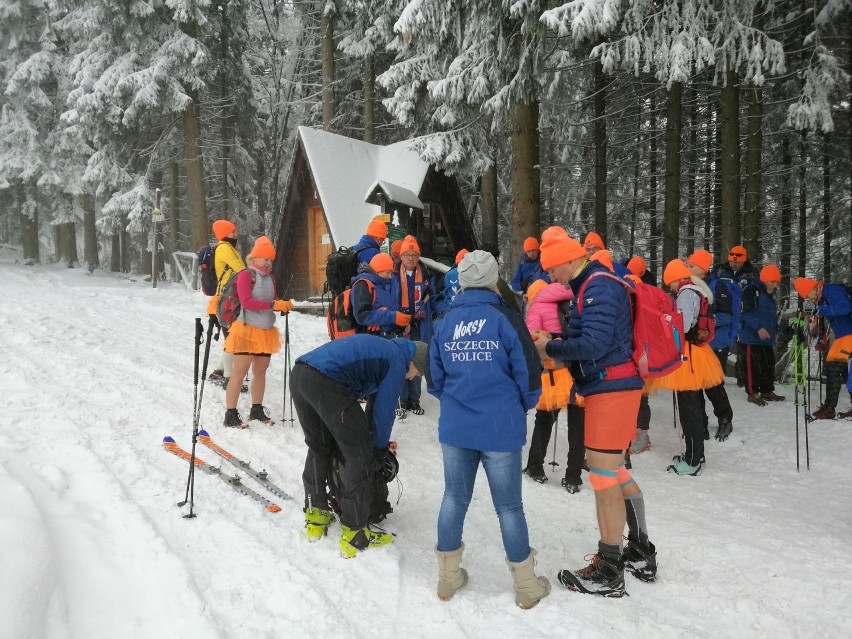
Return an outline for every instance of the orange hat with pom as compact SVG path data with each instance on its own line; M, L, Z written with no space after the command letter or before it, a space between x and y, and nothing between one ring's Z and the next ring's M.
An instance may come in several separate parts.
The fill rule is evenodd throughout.
M535 237L527 237L524 241L523 246L523 250L526 252L541 249L538 241Z
M815 289L818 285L818 281L811 278L797 277L793 283L795 289L802 298L807 298L811 291Z
M394 261L390 256L384 253L379 253L370 260L369 265L372 270L377 273L384 271L390 271L394 270Z
M687 262L691 263L709 273L713 263L713 257L711 253L705 249L699 249L692 254L687 258Z
M217 240L221 241L233 232L237 230L236 226L228 220L222 219L215 221L212 225L212 229Z
M744 263L748 258L747 250L741 245L737 245L732 247L729 253L728 257L729 261L739 263Z
M541 265L544 270L548 270L554 267L577 259L581 257L585 257L585 250L582 245L574 239L566 235L555 234L554 236L548 236L541 246Z
M632 274L640 277L644 275L647 270L647 266L645 261L643 257L637 255L633 257L629 260L627 264L627 268Z
M772 264L768 264L761 269L760 274L760 281L765 283L772 282L780 282L782 278L780 270L777 265Z
M669 285L680 280L691 278L692 274L681 259L674 259L669 262L664 269L663 280L665 285Z
M400 255L409 252L415 252L418 256L422 254L418 243L416 239L411 235L407 235L402 241L402 245L400 248Z
M600 249L606 249L605 245L600 235L593 231L588 233L584 241L584 248L596 247Z
M456 254L454 264L459 264L464 257L464 256L468 254L469 252L467 249L463 248Z
M250 257L259 258L275 259L276 253L275 249L270 239L266 236L259 236L256 240L250 254Z
M367 225L366 235L384 241L387 237L387 226L382 220L374 219Z
M531 283L528 288L526 294L528 302L532 302L535 297L545 288L548 286L548 282L542 279L537 279Z

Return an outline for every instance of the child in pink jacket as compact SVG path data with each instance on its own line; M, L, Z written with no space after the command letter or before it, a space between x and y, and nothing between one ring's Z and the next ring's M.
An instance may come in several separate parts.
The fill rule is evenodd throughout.
M530 444L527 466L525 471L530 478L543 484L549 480L543 467L552 429L561 407L567 404L569 448L565 475L561 484L570 493L578 493L582 484L581 473L585 454L584 443L584 411L581 398L574 392L573 381L564 365L560 366L561 370L555 371L556 362L545 362L545 370L542 376L542 398L537 407L534 429ZM568 305L573 298L573 291L558 283L548 283L543 280L537 280L528 287L527 298L526 324L531 333L541 330L557 336L563 333L563 315L567 326Z

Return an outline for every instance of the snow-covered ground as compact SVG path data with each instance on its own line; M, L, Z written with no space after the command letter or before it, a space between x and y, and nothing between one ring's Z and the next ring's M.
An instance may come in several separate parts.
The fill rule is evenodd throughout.
M161 447L165 434L190 447L193 395L194 318L204 311L205 297L165 283L155 290L138 278L52 266L21 266L14 251L0 248L4 303L0 307L2 407L0 414L0 638L297 637L791 637L850 636L852 500L844 477L852 441L851 422L814 422L810 427L810 468L797 473L793 401L761 408L750 406L735 385L728 385L736 416L731 440L707 443L707 465L701 477L675 477L664 470L679 447L670 394L652 398L652 450L634 458L634 474L645 492L651 538L658 548L659 581L645 585L628 576L629 598L609 600L573 593L556 585L551 595L530 612L516 608L496 521L482 472L467 521L465 564L471 583L447 604L436 599L435 523L442 493L442 472L436 434L437 401L423 393L426 414L396 425L402 487L390 486L395 511L386 523L398 536L395 544L346 561L339 556L336 526L326 540L308 545L303 533L300 474L306 449L297 422L237 431L222 429L223 393L219 387L205 386L201 423L219 443L261 468L298 500L279 502L284 510L272 514L211 476L196 475L196 519L181 518L187 466ZM557 569L579 566L598 541L591 490L571 496L559 487L566 442L563 414L551 483L541 486L525 479L525 509L541 572L554 582ZM289 326L294 357L326 340L323 319L293 312ZM266 402L275 417L283 416L285 359L280 354L272 359ZM199 455L219 464L213 453L200 446ZM792 387L779 389L792 401Z

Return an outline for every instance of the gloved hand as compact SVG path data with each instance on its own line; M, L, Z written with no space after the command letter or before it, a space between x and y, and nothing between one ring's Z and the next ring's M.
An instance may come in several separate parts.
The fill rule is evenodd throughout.
M411 315L400 312L396 312L395 324L402 327L408 325L412 318Z
M292 310L293 306L292 301L286 300L276 300L273 305L273 310L277 312L288 313Z

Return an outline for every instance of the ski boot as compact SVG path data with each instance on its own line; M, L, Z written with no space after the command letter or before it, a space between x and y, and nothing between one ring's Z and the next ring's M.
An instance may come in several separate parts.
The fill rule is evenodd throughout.
M523 472L528 475L529 478L535 481L540 484L547 483L549 479L541 466L537 467L532 467L528 466Z
M650 440L648 430L643 430L639 429L636 434L636 438L631 444L629 448L630 454L635 455L650 450L652 446Z
M270 426L274 424L274 420L270 417L269 412L262 404L253 404L249 416L249 421L256 420Z
M589 565L576 571L560 570L557 576L559 581L568 589L586 594L594 594L611 598L620 598L626 595L624 576L625 562L621 559L617 560L604 556L599 552L591 556Z
M305 510L305 520L306 534L309 542L315 542L327 535L328 527L335 517L329 510L313 507Z
M224 420L223 426L231 428L245 429L250 428L248 424L244 422L236 408L232 409L227 409Z
M720 418L719 423L715 437L716 440L721 442L726 440L730 435L733 429L731 420L726 418Z
M644 545L628 538L628 542L624 548L622 557L626 570L639 580L647 582L652 582L656 580L657 567L656 556L656 550L654 544L649 541Z
M369 527L358 529L353 529L343 525L341 537L339 541L339 545L341 549L341 553L344 558L354 558L359 552L371 547L378 547L393 543L394 539L394 534L371 530Z

